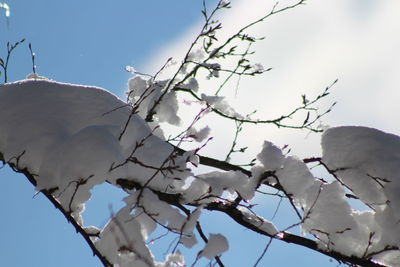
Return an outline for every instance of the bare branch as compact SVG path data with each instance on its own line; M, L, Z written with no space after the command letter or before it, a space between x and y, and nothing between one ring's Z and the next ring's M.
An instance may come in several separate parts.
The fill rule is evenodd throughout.
M11 43L7 42L7 55L5 60L1 58L0 59L0 67L2 67L4 76L4 83L7 83L8 81L8 73L7 73L10 57L14 49L19 46L19 45L25 41L25 39L23 39L13 44L9 44ZM1 75L1 71L0 73Z
M103 256L101 252L96 248L92 239L92 235L87 233L86 232L82 225L79 224L76 220L71 214L71 212L66 210L58 201L55 196L54 196L47 190L42 190L41 193L53 204L55 208L59 210L67 220L84 239L89 246L93 253L100 261L104 267L112 267L113 265L107 258ZM30 181L33 186L36 186L36 181L33 175L26 169L20 169L12 163L6 163L11 167L17 172L23 174Z

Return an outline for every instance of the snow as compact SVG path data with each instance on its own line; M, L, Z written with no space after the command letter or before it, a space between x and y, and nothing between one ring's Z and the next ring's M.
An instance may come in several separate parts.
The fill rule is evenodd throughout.
M251 168L251 178L239 171L212 171L195 175L189 167L198 167L199 161L196 150L189 151L180 156L176 154L173 147L164 140L162 134L154 135L157 123L164 121L176 125L181 120L176 116L177 102L175 93L165 93L162 104L156 106L156 120L151 127L143 119L163 92L169 81L155 82L142 76L136 76L129 80L129 105L103 89L97 87L67 84L32 76L26 80L0 85L0 150L6 161L33 174L37 183L36 190L49 190L66 210L83 226L82 212L94 186L106 182L115 184L119 178L131 180L145 187L141 190L131 190L124 200L126 205L115 214L103 229L84 226L86 233L99 236L90 237L104 256L117 266L184 266L183 256L178 252L168 255L163 263L156 262L146 243L159 224L180 235L179 243L189 248L193 247L197 242L194 230L205 205L214 201L229 201L239 196L247 202L253 199L261 178L265 172L274 174L269 179L270 184L279 184L304 216L299 223L304 234L310 233L314 235L320 248L360 257L370 255L376 260L396 266L400 265L400 252L384 250L389 247L400 247L400 223L400 136L365 127L346 126L327 129L322 136L322 162L331 174L331 179L317 179L305 163L297 157L284 155L281 149L272 143L265 140L256 165ZM219 234L211 234L209 240L197 256L211 259L229 249L227 239ZM279 236L280 231L269 221L250 212L244 206L239 208L245 220L271 236ZM158 198L154 191L182 195L181 204L198 204L189 216ZM222 97L202 95L202 99L222 112L238 117ZM189 129L187 135L200 142L208 136L210 127L198 130L194 128ZM365 204L370 209L360 211L351 206L347 196L349 192ZM138 114L131 114L132 109L138 108ZM196 86L189 85L192 90L196 90Z
M210 194L209 194L211 190L210 185L206 182L199 178L195 178L189 185L187 189L183 192L183 203L209 203L215 200L215 196Z
M196 224L201 214L203 207L201 206L197 208L189 215L189 217L187 221L186 221L182 230L183 233L192 233L196 226Z
M40 162L36 162L48 151L52 150L51 146L66 140L73 135L89 126L102 125L109 127L123 125L129 112L127 109L120 109L115 112L109 112L125 104L111 94L100 88L70 85L43 80L25 80L0 86L0 90L2 111L0 117L2 128L0 135L0 147L7 160L15 157L25 151L22 161L29 163L32 172L37 173L40 167ZM138 137L149 133L150 129L142 122L140 129L136 129ZM134 121L139 121L135 116Z
M199 257L205 257L210 260L226 251L229 247L227 239L222 235L220 234L210 234L208 241L205 246L201 251L199 254Z
M400 198L398 193L400 188L400 137L396 135L383 132L373 128L350 126L329 128L324 134L322 138L323 160L328 167L335 172L339 179L348 186L349 189L360 198L360 200L369 205L375 209L370 225L370 232L374 232L374 237L370 250L376 250L383 249L386 245L393 246L400 246L400 241L398 237L400 233L400 227L398 223L400 219ZM397 258L396 265L400 264L398 253L394 258ZM394 260L390 258L390 263Z
M230 2L231 1L225 0L221 0L219 3L219 7L221 8L229 6Z
M131 215L129 206L126 206L120 210L108 223L101 232L98 240L96 240L95 244L98 250L111 262L123 266L153 266L153 257L145 244L143 235L141 233L141 224Z
M224 192L228 192L233 195L237 194L245 200L249 200L253 198L256 188L257 184L255 182L256 180L250 178L241 172L239 171L231 171L225 172L219 171L211 172L197 176L197 179L200 179L209 185L209 195L213 197L220 197ZM207 192L203 192L203 196Z
M183 192L183 198L185 203L192 203L203 204L210 203L219 199L226 193L228 194L227 199L233 200L237 195L247 201L251 200L254 196L257 185L257 179L250 178L241 172L239 171L212 171L203 174L197 175Z
M183 255L178 251L177 253L173 254L169 254L167 255L165 263L160 263L156 264L156 267L182 267L186 266L185 263Z
M26 79L32 79L36 80L38 79L49 80L48 78L41 76L40 76L36 73L32 73L28 75L27 74Z
M187 132L187 136L192 138L196 141L198 142L202 142L203 140L207 138L210 132L210 128L207 126L199 130L195 129L197 128L191 127Z
M331 170L338 170L337 174L350 188L355 193L360 197L362 201L379 209L385 206L386 201L390 199L390 205L400 212L400 196L397 195L400 188L400 168L399 164L400 158L400 138L395 135L385 133L375 129L363 127L339 127L329 129L325 132L322 138L323 160ZM400 213L396 214L400 220Z
M266 141L264 141L262 152L257 155L257 159L263 164L264 168L271 171L280 169L282 166L284 161L284 157L282 151L276 146L270 142Z
M301 160L296 157L289 156L285 159L284 164L282 169L277 171L276 175L280 184L285 190L289 194L293 195L295 200L295 204L304 209L311 206L316 198L318 193L321 182L317 181L306 165Z
M5 15L7 17L11 16L10 15L10 9L8 4L6 3L0 3L0 8L4 9Z
M182 88L191 90L195 92L197 92L199 88L199 85L197 79L193 77L192 77L188 79L188 81L181 86Z
M96 246L107 258L121 266L150 266L174 266L173 262L183 264L184 260L180 253L170 254L167 258L165 263L155 263L154 258L147 246L145 242L156 229L157 224L162 224L172 231L182 232L182 234L181 243L188 247L192 246L197 242L193 234L193 230L201 213L201 208L196 208L188 218L181 214L178 209L174 208L162 201L153 193L150 190L146 189L142 191L137 191L124 199L126 206L121 209L110 221L102 231L99 238L96 242ZM122 258L120 254L122 248L125 248L125 252ZM185 236L186 240L182 240Z
M37 175L37 190L47 189L56 190L54 194L65 208L78 215L84 208L82 204L90 198L90 189L94 186L107 180L113 182L122 177L134 179L143 184L148 183L156 188L179 188L189 174L186 170L186 161L174 159L182 165L176 168L176 172L170 172L171 178L165 177L157 170L146 168L137 164L123 164L117 168L110 168L124 162L132 153L136 149L134 156L136 160L145 165L159 167L165 162L166 167L174 165L167 158L171 155L173 148L158 137L151 134L151 130L144 120L137 115L133 115L124 134L119 138L127 123L130 111L126 104L110 93L100 88L87 86L75 85L40 79L29 79L0 86L0 105L2 109L0 116L0 148L6 161L10 161L22 168L26 168L32 173ZM136 147L139 142L142 146ZM149 182L150 177L154 178Z
M84 227L84 229L87 234L95 236L100 234L100 229L94 226L86 226L88 227Z
M207 55L203 49L201 48L197 49L193 49L189 54L188 57L188 61L192 61L197 62L195 61L200 61L204 60L204 59Z
M235 111L228 103L223 96L219 96L211 95L201 94L201 100L205 101L205 102L213 108L229 116L231 116L239 119L243 119L243 116Z
M203 209L202 205L201 207L196 208L188 217L187 221L184 224L182 228L182 232L183 234L179 242L183 244L185 247L190 248L197 244L197 240L194 233L193 232L195 228L200 216Z
M128 86L129 88L127 93L130 99L134 103L141 103L139 107L139 113L144 119L156 104L155 110L156 112L155 117L161 122L167 122L173 125L179 125L181 121L179 117L176 115L178 110L178 105L176 93L173 91L166 92L166 93L163 97L161 103L159 100L170 81L168 80L156 81L155 83L152 79L139 75L128 80Z
M294 155L285 157L280 149L271 143L266 141L257 158L260 164L252 167L252 176L259 177L266 171L275 171L276 180L293 200L297 208L303 211L303 218L300 223L303 233L310 233L317 237L317 241L321 249L338 251L344 255L362 257L366 255L372 255L378 261L396 266L400 264L399 251L384 251L388 247L400 247L400 241L398 237L400 233L400 198L398 193L400 189L400 137L371 128L352 126L345 126L327 129L322 136L321 144L323 152L322 161L333 175L334 180L330 182L316 178L305 163ZM362 211L352 208L346 195L349 191L367 205L371 209Z
M266 232L268 235L273 236L278 234L279 232L275 225L271 222L267 220L266 219L256 215L245 208L241 206L240 210L245 220L258 228L262 231Z

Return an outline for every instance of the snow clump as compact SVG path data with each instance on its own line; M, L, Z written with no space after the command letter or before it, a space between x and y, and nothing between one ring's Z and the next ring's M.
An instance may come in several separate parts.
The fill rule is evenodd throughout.
M270 184L279 184L287 195L291 196L296 207L304 212L301 224L303 234L310 233L317 237L317 242L322 249L338 251L344 255L362 257L372 257L381 262L396 266L400 265L400 255L398 251L389 249L400 247L400 241L398 237L400 233L400 199L399 195L400 185L400 137L367 127L346 126L342 127L330 128L324 132L321 143L323 152L321 162L335 178L331 183L314 177L307 165L299 158L292 156L284 156L281 150L270 142L265 142L262 151L257 157L261 164L253 167L252 172L253 176L260 177L266 172L273 175L267 180ZM348 193L363 202L369 209L360 211L353 208L349 202Z

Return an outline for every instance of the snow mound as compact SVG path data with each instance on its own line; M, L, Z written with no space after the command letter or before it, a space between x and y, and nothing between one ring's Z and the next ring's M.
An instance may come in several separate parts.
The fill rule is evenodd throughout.
M107 180L114 183L119 178L131 179L156 189L177 189L188 174L185 161L171 155L174 148L153 134L146 122L138 115L131 116L131 108L125 103L109 92L97 87L67 84L46 80L30 79L7 84L0 85L0 149L6 161L14 164L21 169L27 168L31 173L36 175L37 190L51 189L64 208L78 215L83 208L83 203L90 198L90 190L94 185L102 183ZM170 176L165 177L156 167L170 168L175 171L168 172ZM171 167L172 161L177 163Z
M130 80L128 85L131 91L129 103L125 103L112 94L98 87L77 85L62 83L32 76L31 79L0 85L0 151L5 161L19 169L25 169L35 177L37 190L48 190L73 217L83 226L81 214L85 207L85 202L91 198L90 190L97 184L108 182L118 185L119 179L125 179L144 186L143 190L129 190L130 195L124 199L126 205L114 215L104 229L84 228L99 234L98 238L94 238L95 245L110 262L123 266L171 266L172 262L183 262L183 258L179 253L168 255L165 263L156 263L146 241L155 230L157 226L156 222L176 232L182 232L180 243L187 247L192 247L197 241L193 231L201 213L201 207L194 210L190 216L185 216L176 208L160 200L152 190L156 190L166 193L180 194L190 200L196 199L197 193L204 194L203 187L193 191L193 184L188 187L187 178L192 175L191 170L186 166L188 162L196 166L199 160L194 151L187 152L180 156L175 152L174 148L161 137L155 135L157 128L152 129L142 118L162 93L162 88L167 82L154 84L139 77ZM219 183L230 182L228 191L239 193L248 199L253 196L255 188L243 174L232 172L204 176L204 188L212 186L217 190L226 191ZM177 124L179 119L176 115L176 97L172 94L166 94L163 105L157 106L157 120ZM214 247L220 247L218 254L227 249L226 239L216 236L211 236L210 241L204 250L203 256L210 258ZM200 140L208 136L209 128L191 133ZM156 94L152 97L140 98L148 92L147 87ZM136 100L145 100L138 106Z
M199 253L199 257L205 257L210 260L224 252L229 248L228 242L226 238L223 235L219 234L210 234L209 239L202 251Z
M347 126L328 129L324 134L322 138L323 160L331 170L336 170L337 175L350 187L350 189L359 196L364 203L372 205L378 209L386 206L387 200L390 200L390 205L400 212L400 198L398 193L400 188L400 140L399 136L382 132L376 129L364 127ZM400 214L397 215L400 220Z
M400 254L397 248L400 247L400 163L400 137L367 127L346 126L327 129L324 133L321 142L323 153L321 161L335 180L329 182L315 177L306 164L302 160L292 156L284 156L281 150L269 142L265 142L262 151L257 157L261 164L252 168L253 175L259 176L266 172L274 171L275 178L268 181L280 185L291 198L298 209L303 211L303 217L301 221L301 227L304 234L311 233L316 237L319 245L322 249L338 251L344 255L371 258L393 266L400 266ZM356 210L350 205L349 198L357 198L371 209L362 211Z
M386 247L400 247L400 227L399 223L400 219L400 137L396 135L383 132L373 128L350 126L329 128L324 134L322 138L323 160L330 170L334 171L340 181L346 184L348 188L366 204L376 210L368 220L372 221L369 226L369 232L373 233L372 244L370 249L377 251ZM390 259L390 251L382 258ZM397 256L397 265L400 263L398 255Z
M151 113L154 107L155 116L159 122L166 122L175 125L180 125L181 119L177 116L178 106L177 97L175 91L168 91L166 88L170 82L169 80L157 81L156 82L152 79L145 78L144 76L139 75L128 80L128 96L133 103L141 103L138 110L141 116L145 118L150 111Z

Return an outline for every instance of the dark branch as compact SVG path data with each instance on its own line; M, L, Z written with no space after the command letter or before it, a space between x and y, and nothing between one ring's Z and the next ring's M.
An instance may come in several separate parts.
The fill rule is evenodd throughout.
M367 258L361 258L354 256L347 256L335 251L325 250L319 247L317 242L313 240L289 233L285 231L274 234L269 233L247 220L245 215L234 205L228 205L222 202L213 202L203 207L211 211L218 211L224 213L236 222L244 227L262 235L275 239L305 247L328 256L333 258L343 263L368 267L382 267L386 266ZM181 205L182 197L180 194L170 194L153 190L152 190L159 198L161 200L175 206ZM117 184L122 187L129 190L136 189L140 190L142 186L135 182L124 179L118 179ZM199 205L195 203L189 203L186 205L197 206Z
M75 228L76 232L80 234L84 239L89 246L93 253L100 261L104 267L111 267L114 265L109 262L107 258L101 254L101 253L96 247L93 242L91 238L92 235L88 234L84 229L83 226L79 225L75 218L71 214L70 212L63 208L61 204L57 200L48 190L42 190L41 192L55 207L55 208L59 210L67 220ZM12 163L8 163L14 170L25 175L26 178L30 181L33 186L36 186L36 181L33 175L26 169L20 169ZM0 152L0 159L4 164L4 159L2 154Z

